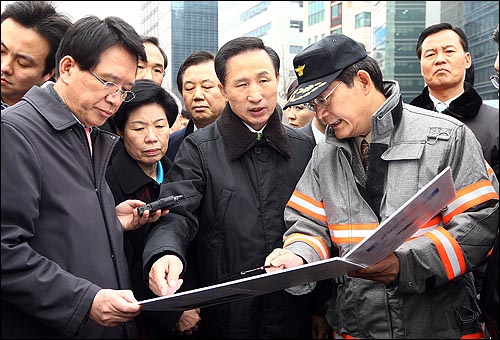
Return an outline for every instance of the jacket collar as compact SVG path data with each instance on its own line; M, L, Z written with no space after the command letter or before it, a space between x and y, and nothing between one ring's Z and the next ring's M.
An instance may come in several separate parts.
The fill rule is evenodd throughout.
M225 108L219 119L217 120L217 124L222 136L230 159L235 160L241 156L254 146L258 142L254 133L248 129L237 115L233 112L228 104ZM290 148L286 134L280 120L278 111L276 108L268 121L266 126L263 131L265 139L262 143L266 143L275 149L287 158L291 158Z
M464 81L464 93L450 103L449 107L441 112L443 113L463 121L464 120L471 120L477 115L482 104L482 99L475 89L468 83ZM410 104L416 106L434 111L434 104L429 96L429 88L426 86L420 95L415 98Z
M49 123L56 131L61 131L74 125L79 124L70 110L62 101L50 84L45 88L41 88L37 86L32 87L23 98L25 100L29 102Z
M142 187L155 180L148 176L147 176L134 159L129 155L124 146L123 145L111 161L116 177L123 192L127 195L131 195ZM160 161L162 164L165 176L171 165L171 161L164 156Z

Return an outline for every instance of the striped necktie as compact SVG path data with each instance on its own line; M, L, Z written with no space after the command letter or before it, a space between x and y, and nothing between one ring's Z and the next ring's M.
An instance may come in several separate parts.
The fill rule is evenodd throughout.
M366 139L363 138L361 144L361 149L362 163L365 170L366 171L368 166L369 154L369 144Z

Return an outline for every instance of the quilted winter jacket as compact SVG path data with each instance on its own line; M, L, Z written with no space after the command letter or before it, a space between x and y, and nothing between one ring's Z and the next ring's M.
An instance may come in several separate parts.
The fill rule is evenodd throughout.
M390 285L344 275L336 279L337 288L328 313L329 323L337 333L356 338L459 338L466 334L478 337L481 333L474 285L471 270L483 260L494 241L499 221L498 198L498 184L492 170L484 160L479 143L470 129L456 119L402 103L398 83L385 81L386 102L372 117L372 137L368 170L366 179L354 138L338 140L329 128L326 140L318 145L286 208L285 219L289 228L284 236L285 247L310 262L328 258L337 249L344 255L435 176L447 166L451 166L457 197L445 209L395 251L400 266L399 279ZM293 294L306 294L315 284L289 288Z

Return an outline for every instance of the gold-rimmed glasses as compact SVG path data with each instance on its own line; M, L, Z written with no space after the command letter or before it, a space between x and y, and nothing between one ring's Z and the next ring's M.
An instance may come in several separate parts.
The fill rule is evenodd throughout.
M94 76L103 86L103 88L108 94L113 95L120 94L120 99L124 102L128 102L135 98L135 94L132 91L124 90L121 87L114 83L109 81L105 81L95 74L90 70L88 72Z
M339 82L325 97L319 96L313 99L311 102L305 103L305 106L310 110L314 112L317 112L317 108L323 108L327 106L328 104L327 100L342 83L343 82Z

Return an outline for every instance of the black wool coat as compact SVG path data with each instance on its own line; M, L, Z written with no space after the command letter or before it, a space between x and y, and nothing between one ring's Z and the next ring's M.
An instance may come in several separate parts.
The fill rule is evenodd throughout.
M154 226L147 238L144 255L145 272L148 272L155 259L164 254L173 253L181 258L187 271L195 271L199 286L206 286L235 275L245 270L262 266L266 258L275 248L282 247L282 240L285 229L284 209L311 156L314 142L304 133L282 125L276 109L263 131L265 137L260 142L227 105L221 116L215 123L194 132L185 138L177 154L166 183L162 184L161 197L182 194L187 197L181 205L175 207ZM270 294L202 308L200 328L197 332L200 337L235 338L307 338L311 336L312 302L309 296L293 296L283 290ZM186 260L185 256L188 245L193 248L194 257Z

